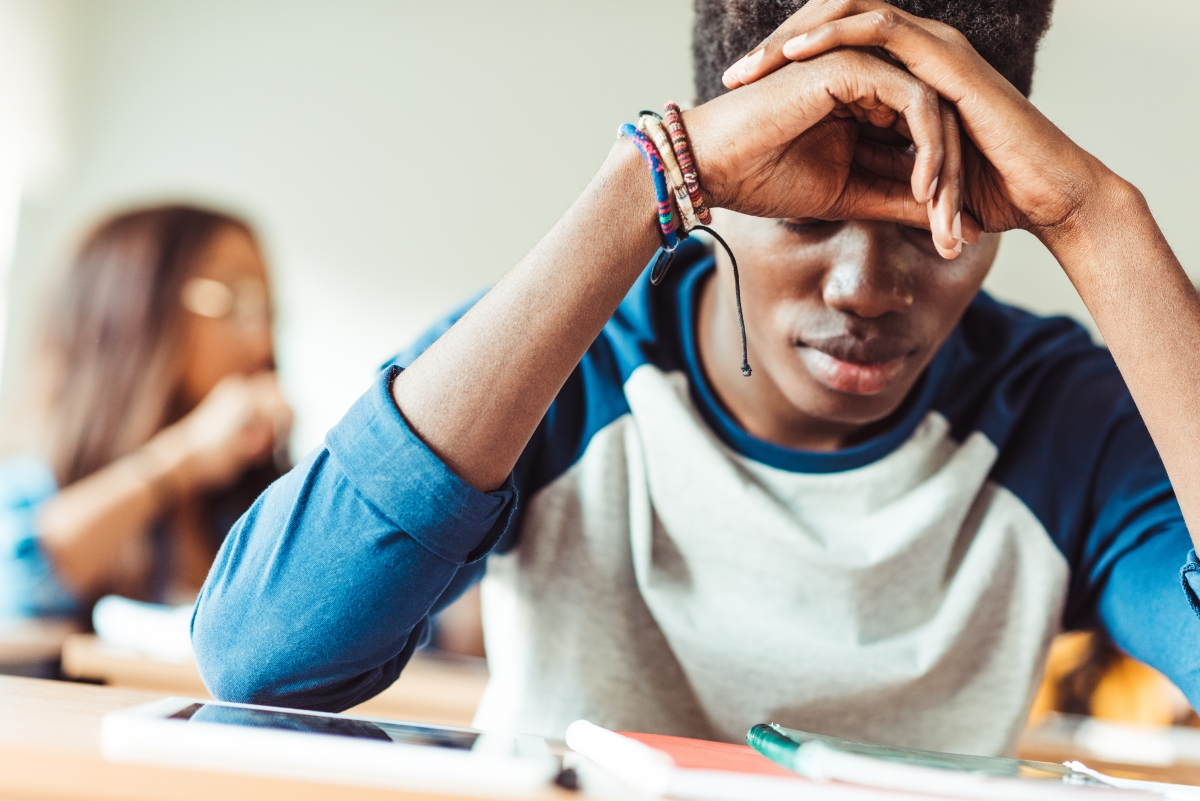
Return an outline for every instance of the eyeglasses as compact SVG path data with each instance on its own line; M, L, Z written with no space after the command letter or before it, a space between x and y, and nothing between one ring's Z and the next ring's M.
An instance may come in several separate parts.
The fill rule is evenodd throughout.
M266 286L262 281L251 278L239 279L233 286L217 280L199 277L193 277L186 282L181 292L181 302L184 308L197 315L211 319L231 318L240 323L252 323L268 320L270 316L270 306Z

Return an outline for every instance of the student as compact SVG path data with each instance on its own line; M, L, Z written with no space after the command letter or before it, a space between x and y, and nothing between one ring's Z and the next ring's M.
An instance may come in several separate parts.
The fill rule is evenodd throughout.
M681 248L663 284L651 286L645 266L661 244L649 171L630 141L618 141L593 181L553 230L487 294L407 349L328 435L325 445L267 491L230 533L203 590L193 619L193 641L204 679L219 698L343 710L389 686L423 637L431 615L481 577L491 682L476 717L480 725L558 735L577 717L618 728L735 741L763 720L855 739L981 754L1011 753L1037 687L1049 641L1061 629L1099 622L1121 648L1155 666L1200 701L1200 632L1186 514L1200 526L1200 302L1137 191L1072 142L1027 101L1036 46L1050 19L1050 0L899 2L813 0L789 18L790 3L698 0L695 27L697 107L683 115L714 224L738 260L752 376L743 377L731 262L693 239ZM1080 325L1003 306L980 291L1004 229L1026 228L1050 248L1088 305L1112 352L1093 346ZM917 7L941 21L916 18L900 9Z
M0 617L86 615L99 595L116 593L143 600L182 603L194 598L228 528L279 473L273 460L290 427L291 415L275 381L269 293L264 260L249 226L231 216L187 206L163 206L127 212L102 223L83 243L49 308L24 409L6 421L23 454L0 463Z

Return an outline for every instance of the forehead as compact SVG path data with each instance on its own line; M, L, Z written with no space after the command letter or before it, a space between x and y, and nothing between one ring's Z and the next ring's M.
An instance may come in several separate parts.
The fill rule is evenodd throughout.
M216 232L197 265L195 275L228 283L247 278L266 280L266 266L257 244L247 232L238 227L227 226Z

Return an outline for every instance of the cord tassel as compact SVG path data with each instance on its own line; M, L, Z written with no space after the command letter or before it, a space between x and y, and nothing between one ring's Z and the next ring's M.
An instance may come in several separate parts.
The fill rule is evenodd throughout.
M724 249L729 257L731 263L734 283L735 298L741 342L742 355L741 372L744 377L750 377L752 373L748 360L747 338L741 299L739 274L736 259L731 249L722 237L710 227L703 225L697 225L691 230L702 230L712 236Z

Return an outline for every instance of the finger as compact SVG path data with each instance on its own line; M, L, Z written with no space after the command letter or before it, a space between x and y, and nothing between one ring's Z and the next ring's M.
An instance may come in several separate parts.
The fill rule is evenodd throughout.
M824 219L839 220L856 219L892 222L930 231L928 204L922 204L912 196L906 180L896 180L882 176L856 166L852 171L841 199L828 215L823 215ZM979 224L969 212L962 211L961 222L965 239L970 243L977 241L981 230Z
M862 13L862 4L856 0L810 0L756 47L734 64L729 67L723 76L723 84L730 89L753 82L783 66L790 60L783 52L783 46L790 40L824 24L850 13Z
M914 156L911 149L860 141L857 145L854 160L856 167L864 171L889 180L907 184L911 173ZM960 214L957 225L952 218L949 226L952 233L960 229L964 243L973 244L978 241L981 230L977 221L969 212L961 209L962 186L961 179L958 185ZM929 217L926 212L926 220L918 226L927 230L931 228ZM939 182L938 195L942 194L941 180Z
M965 37L953 28L916 17L892 7L872 2L871 10L851 16L830 20L784 43L780 48L780 55L789 60L806 60L839 47L874 47L883 49L917 77L929 84L950 101L957 104L975 83L958 80L971 60L973 69L986 64L966 43Z
M866 98L881 102L900 114L906 123L916 149L915 159L910 182L914 197L923 204L933 199L934 181L940 174L945 153L941 100L931 87L902 70L867 54L844 52L830 56L830 73L827 78L828 92L845 105Z
M785 64L787 59L782 56L781 50L783 43L805 28L794 22L798 17L809 16L813 13L812 7L819 4L817 0L813 0L794 14L778 29L726 69L722 77L722 82L727 89L735 89L777 69Z
M857 144L854 157L855 163L864 169L877 175L896 181L909 182L915 160L915 151L911 148L899 148L860 140Z
M938 177L938 187L929 206L930 226L935 246L944 257L952 258L961 252L963 243L961 224L962 182L962 158L957 115L951 106L943 101L941 108L945 154L941 171Z
M855 167L851 172L842 196L830 215L830 219L844 220L851 219L892 222L929 230L929 217L926 203L919 202L912 194L907 180L895 180Z

